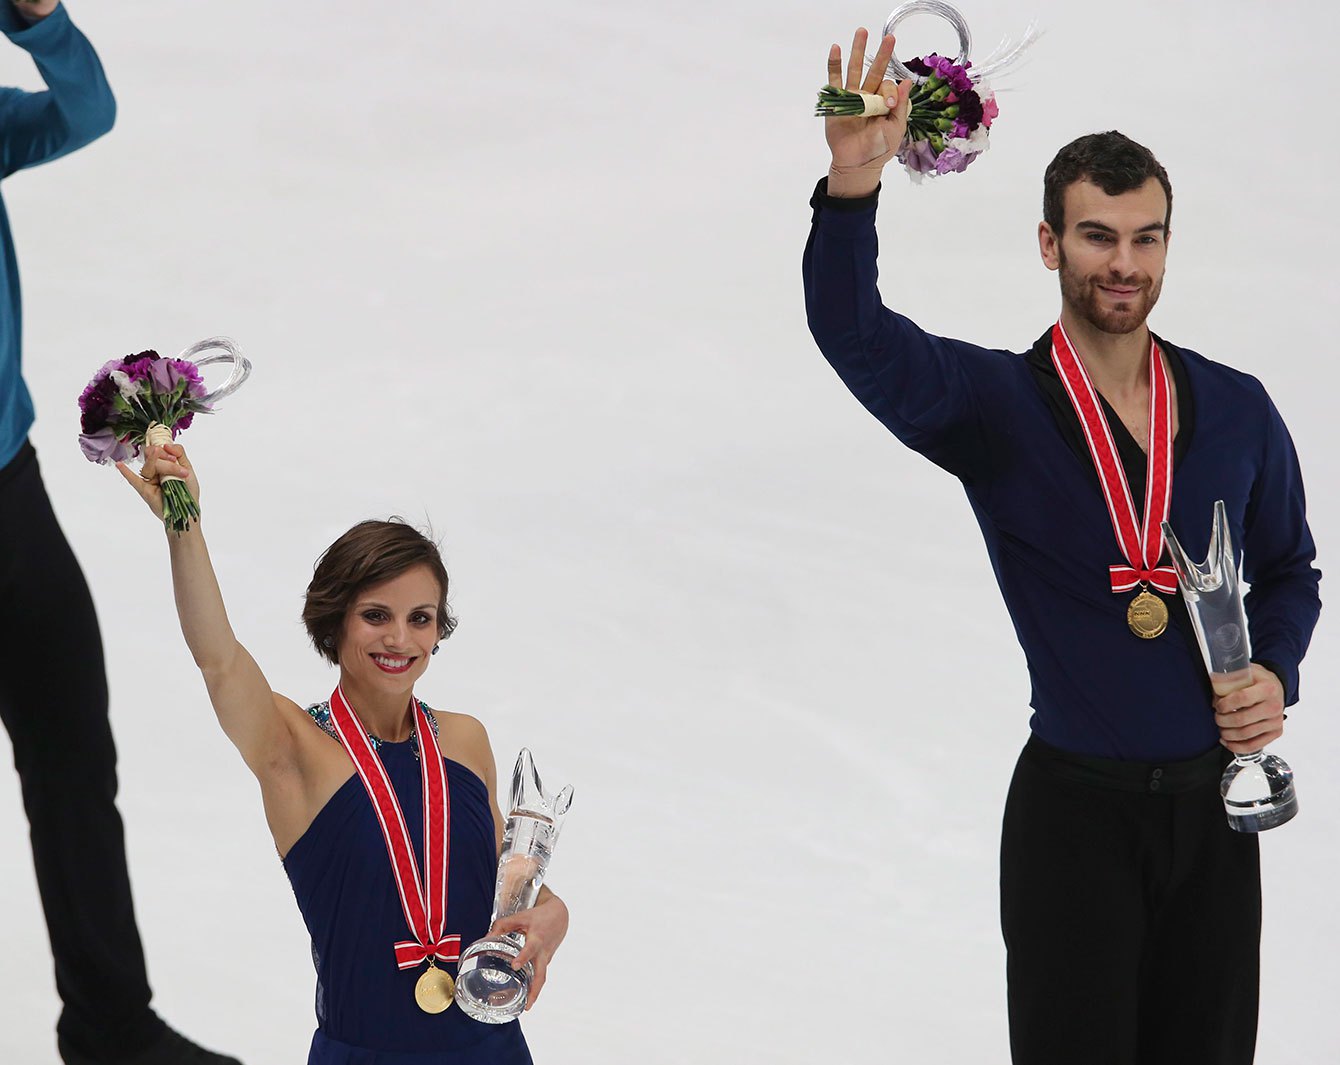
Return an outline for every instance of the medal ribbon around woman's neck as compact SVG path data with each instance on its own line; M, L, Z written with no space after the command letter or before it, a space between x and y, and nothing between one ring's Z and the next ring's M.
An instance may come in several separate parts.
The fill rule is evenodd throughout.
M1161 525L1169 514L1172 484L1172 429L1171 384L1156 344L1150 337L1149 436L1143 524L1136 512L1128 482L1091 379L1058 320L1052 331L1052 359L1081 424L1099 477L1118 544L1127 562L1110 566L1111 590L1118 594L1149 584L1170 596L1179 590L1173 567L1157 565L1165 550Z
M337 686L330 699L331 717L337 736L350 755L374 807L384 837L406 923L414 939L396 942L394 948L398 969L413 969L426 960L432 970L436 960L458 961L460 953L460 934L444 934L447 904L449 858L450 798L447 776L426 712L417 699L410 698L420 750L424 829L424 875L421 879L410 836L396 794L364 727Z

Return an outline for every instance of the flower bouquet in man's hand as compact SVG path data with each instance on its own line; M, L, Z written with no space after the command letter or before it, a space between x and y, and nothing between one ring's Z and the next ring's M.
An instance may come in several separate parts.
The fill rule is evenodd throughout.
M88 460L112 465L139 455L145 446L167 444L190 426L196 413L211 413L215 401L231 393L248 377L250 365L230 339L212 338L194 345L175 359L167 359L150 350L105 363L79 397L81 416L80 446ZM200 509L180 478L166 478L162 484L165 526L178 533L185 531ZM198 367L222 360L233 363L233 373L224 387L211 393L206 389ZM189 356L216 348L218 352L193 362Z
M1013 47L1004 42L979 70L968 58L972 39L959 11L940 0L913 0L894 11L886 24L884 40L863 79L855 47L844 88L836 45L830 53L829 84L820 89L815 114L829 119L894 117L894 127L906 122L896 149L890 144L888 154L895 155L914 180L964 170L988 145L989 130L999 111L995 96L983 77L1012 65L1037 37L1033 26ZM933 53L901 64L893 54L893 28L910 14L933 13L947 19L958 32L962 51L956 60ZM860 30L857 39L863 49L866 34ZM886 69L899 83L885 81Z
M970 60L960 64L936 54L910 60L906 68L922 78L910 90L906 133L896 155L915 180L926 174L933 176L953 172L962 172L988 145L989 128L1000 111L993 93L984 82L974 83L969 73ZM886 114L889 107L882 96L826 86L820 90L816 114L827 116Z

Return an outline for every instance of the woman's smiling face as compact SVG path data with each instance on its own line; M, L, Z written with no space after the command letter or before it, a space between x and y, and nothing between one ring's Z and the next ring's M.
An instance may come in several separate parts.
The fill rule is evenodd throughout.
M339 662L343 679L354 679L359 687L388 692L409 692L426 669L433 648L438 640L438 608L443 590L429 568L421 565L412 568L389 580L362 590L354 598L346 614L339 646Z

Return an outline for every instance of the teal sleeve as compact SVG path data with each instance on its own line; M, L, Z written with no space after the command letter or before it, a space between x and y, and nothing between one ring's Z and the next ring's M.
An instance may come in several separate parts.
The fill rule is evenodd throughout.
M89 143L112 128L116 104L97 55L84 35L72 24L63 4L43 20L28 25L7 0L0 4L0 29L17 45L31 54L47 87L47 91L31 93L16 89L0 89L0 177L55 159Z

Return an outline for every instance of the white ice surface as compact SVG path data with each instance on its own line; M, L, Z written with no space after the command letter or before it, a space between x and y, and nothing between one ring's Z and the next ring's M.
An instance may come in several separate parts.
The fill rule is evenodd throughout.
M101 53L121 106L116 130L89 150L5 182L25 283L26 371L40 414L33 435L59 515L87 571L104 622L132 877L158 1010L186 1033L258 1065L302 1062L311 1030L313 976L303 927L265 829L256 786L214 722L174 619L161 532L114 472L87 465L76 446L76 395L102 360L147 346L171 353L215 332L235 336L256 363L252 382L186 439L202 475L209 536L236 629L280 692L315 700L333 686L298 625L299 600L317 553L355 520L394 513L431 522L444 543L461 625L420 688L430 701L482 717L503 766L527 743L550 784L575 783L576 802L550 874L574 916L542 999L524 1024L539 1063L1006 1062L1003 957L997 922L996 853L1001 800L1028 721L1026 673L960 486L893 440L844 390L815 348L804 323L799 272L811 187L827 166L821 124L809 114L829 43L884 18L884 5L804 1L363 4L308 0L266 5L82 1L73 12ZM891 171L880 212L884 298L935 331L1022 350L1056 315L1056 283L1034 251L1043 168L1064 141L1116 126L1155 148L1175 182L1175 238L1156 326L1168 338L1261 376L1290 425L1303 462L1323 568L1337 540L1335 7L1317 0L1291 4L964 2L982 53L1036 15L1047 32L1003 95L991 151L965 174L916 188ZM1303 670L1303 696L1277 749L1297 770L1301 816L1263 841L1266 907L1260 1065L1335 1062L1339 765L1335 625L1325 614ZM0 1063L52 1063L57 1004L15 777L0 787ZM909 22L907 53L952 47L947 30ZM27 57L3 46L0 83L38 85ZM809 1000L821 973L848 996L841 1008ZM59 729L61 677L46 712Z

